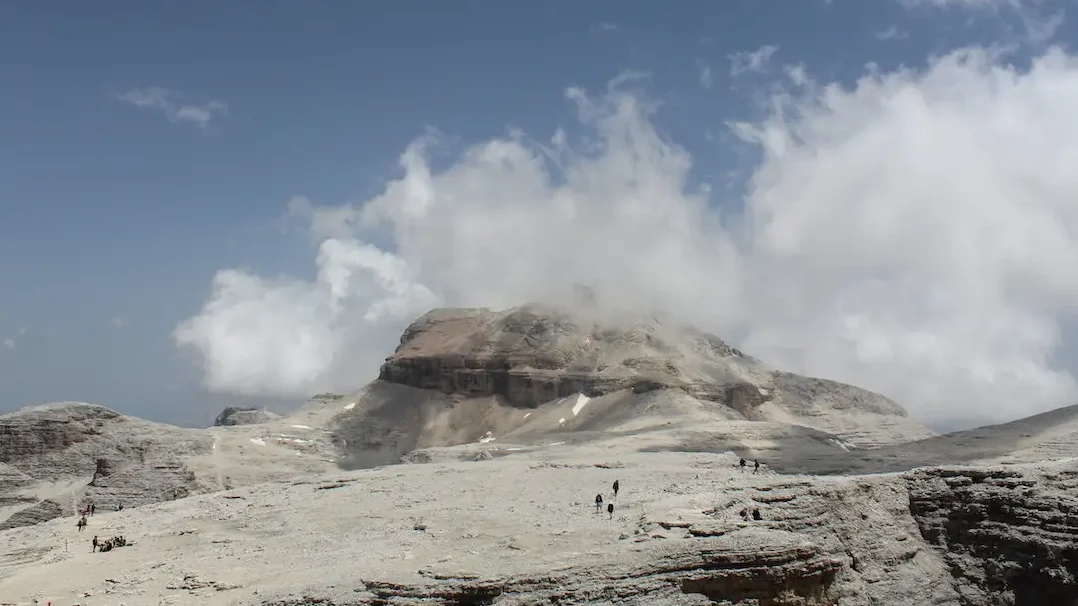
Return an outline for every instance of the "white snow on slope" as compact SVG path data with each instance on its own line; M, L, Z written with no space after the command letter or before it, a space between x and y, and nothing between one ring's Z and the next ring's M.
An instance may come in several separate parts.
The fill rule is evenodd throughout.
M577 394L577 400L573 407L572 412L574 417L578 415L578 414L591 399L582 394Z

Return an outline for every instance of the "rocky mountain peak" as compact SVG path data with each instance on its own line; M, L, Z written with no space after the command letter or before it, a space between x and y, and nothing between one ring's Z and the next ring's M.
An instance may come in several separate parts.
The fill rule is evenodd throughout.
M724 403L732 399L728 390L751 383L759 363L730 346L717 336L688 328L665 325L654 318L626 319L611 322L546 306L528 305L500 312L483 309L440 309L427 313L407 328L397 349L382 366L380 380L470 397L498 395L514 406L532 408L544 402L577 393L593 397L629 388L639 393L665 388L679 388L701 398Z

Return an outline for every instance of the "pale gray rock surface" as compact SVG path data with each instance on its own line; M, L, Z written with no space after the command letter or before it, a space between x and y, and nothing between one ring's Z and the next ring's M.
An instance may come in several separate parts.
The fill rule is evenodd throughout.
M894 402L860 388L776 370L709 335L652 320L604 322L536 306L509 310L435 310L412 324L375 382L353 393L317 395L289 416L225 410L217 426L198 431L151 423L87 404L59 403L0 417L0 604L300 606L309 604L384 606L580 604L791 606L909 604L948 606L1078 604L1078 457L1078 406L1014 422L940 437L916 423ZM86 532L75 530L74 505L92 500L100 505ZM127 547L91 554L89 538L126 537ZM615 505L613 515L593 507L596 492ZM750 468L756 457L764 464L760 475Z
M50 600L56 605L175 604L223 605L608 604L930 605L1071 604L1078 595L1073 579L1075 528L1062 504L1075 498L1078 461L990 468L939 468L873 476L819 477L738 471L736 454L622 453L591 444L509 453L489 460L440 462L333 473L230 490L96 516L80 536L71 518L0 532L0 596L19 606ZM125 535L130 545L104 554L90 554L89 537ZM596 512L591 499L598 492L615 505L614 516ZM622 486L616 500L609 489L616 478Z

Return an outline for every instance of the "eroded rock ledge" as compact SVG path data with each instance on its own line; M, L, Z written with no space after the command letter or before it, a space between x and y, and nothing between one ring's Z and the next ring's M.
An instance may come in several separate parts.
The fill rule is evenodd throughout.
M385 581L364 581L350 597L309 596L299 601L295 598L262 600L262 606L296 606L300 604L318 604L344 606L434 606L586 604L632 604L660 606L718 604L752 604L762 606L820 606L833 603L831 587L843 565L840 560L827 556L820 547L775 534L764 537L757 531L746 531L698 542L703 550L654 548L654 559L646 564L629 566L597 561L593 567L576 566L537 576L526 575L505 579L483 579L471 574L422 571L432 582L423 584L408 584Z
M943 553L953 575L962 581L962 603L970 606L993 603L1021 606L1049 604L1072 605L1078 603L1078 504L1075 500L1078 475L1077 469L1058 470L1034 477L1013 468L928 468L909 472L910 510L925 540Z
M413 323L402 335L401 344L381 368L379 380L469 397L501 396L512 405L529 408L576 393L594 397L629 388L639 393L666 388L679 388L699 398L726 404L736 402L739 407L749 411L770 397L724 366L727 360L752 360L714 335L645 322L615 328L579 322L560 312L535 306L527 306L499 313L483 309L446 309L432 311Z

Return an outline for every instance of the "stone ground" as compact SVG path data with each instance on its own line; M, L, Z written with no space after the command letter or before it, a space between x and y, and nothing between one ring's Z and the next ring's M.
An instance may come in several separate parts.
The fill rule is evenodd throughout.
M640 453L627 455L591 446L477 461L403 465L251 486L118 512L98 513L81 534L70 517L0 534L0 604L72 606L195 604L210 606L239 603L297 590L353 592L369 581L422 585L438 578L540 576L575 567L601 567L611 562L642 566L675 543L701 541L685 531L690 524L729 531L774 526L781 503L759 502L759 494L795 485L838 488L853 482L850 478L812 479L808 477L738 471L734 454ZM125 536L130 545L107 553L90 553L91 537ZM612 520L605 511L597 515L593 503L596 492L616 505ZM762 522L744 521L738 513L745 506L762 510ZM897 533L917 537L911 523L896 524L886 515ZM925 554L930 574L943 575L942 565ZM901 507L902 494L894 494L895 502L871 507ZM615 500L610 485L619 479L621 491Z

